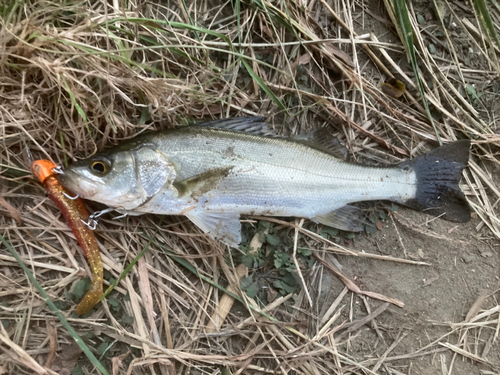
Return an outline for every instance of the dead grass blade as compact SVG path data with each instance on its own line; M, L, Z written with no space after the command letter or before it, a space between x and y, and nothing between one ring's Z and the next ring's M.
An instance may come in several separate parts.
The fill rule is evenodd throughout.
M402 308L405 306L403 302L393 298L387 297L381 294L373 292L361 290L357 285L346 277L339 271L332 266L321 258L316 254L313 255L326 267L331 271L344 283L347 288L353 292L358 294L365 295L372 298L388 302Z
M41 296L50 308L55 314L72 337L92 363L102 374L107 375L108 373L99 361L95 357L88 347L74 329L69 324L66 318L50 299L49 297L30 271L24 264L19 256L12 246L8 243L4 237L0 235L0 240L4 245L8 249L24 271L31 282L36 288ZM4 340L8 340L7 336Z

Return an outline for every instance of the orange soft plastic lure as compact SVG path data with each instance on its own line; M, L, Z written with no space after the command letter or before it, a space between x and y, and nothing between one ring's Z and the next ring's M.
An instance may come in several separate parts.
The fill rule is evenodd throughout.
M70 198L73 194L62 186L56 178L57 173L53 170L58 167L52 162L48 160L38 160L32 163L32 171L39 179L43 184L50 198L57 206L61 211L68 224L72 230L79 244L83 250L89 263L92 273L92 283L90 289L77 306L75 311L79 315L83 315L92 309L99 301L103 293L103 266L97 242L93 232L84 222L89 221L89 214L81 198Z

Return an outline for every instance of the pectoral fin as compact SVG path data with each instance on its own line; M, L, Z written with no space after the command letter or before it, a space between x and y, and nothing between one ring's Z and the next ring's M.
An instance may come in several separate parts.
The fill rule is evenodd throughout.
M347 205L338 209L323 215L319 215L311 219L322 224L342 230L354 232L362 231L363 227L362 226L363 223L361 210L353 206Z
M174 183L173 187L174 186L177 190L180 198L181 197L188 195L195 198L201 196L207 192L215 189L220 181L229 174L229 173L233 166L220 168L212 169L200 174Z
M239 213L231 212L212 212L197 209L191 211L185 215L187 217L197 226L213 238L221 241L233 247L238 247L238 245L241 240L241 225L239 220L240 216Z

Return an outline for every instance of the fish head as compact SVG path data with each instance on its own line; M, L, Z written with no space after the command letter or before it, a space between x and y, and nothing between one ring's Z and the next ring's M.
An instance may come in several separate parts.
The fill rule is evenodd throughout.
M170 162L165 154L148 147L140 147L135 149L97 154L90 158L79 161L64 169L62 174L58 176L60 183L69 190L83 198L105 204L110 207L123 210L132 211L154 195L166 185L171 186L176 177L175 166Z

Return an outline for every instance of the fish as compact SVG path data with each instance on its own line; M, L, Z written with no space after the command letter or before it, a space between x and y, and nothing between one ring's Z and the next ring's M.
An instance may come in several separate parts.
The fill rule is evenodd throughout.
M73 196L71 192L60 184L57 178L57 166L51 160L37 160L32 163L32 172L40 181L44 186L49 197L61 211L86 256L92 272L92 280L90 288L76 307L75 312L80 316L85 314L91 310L100 300L103 294L103 266L97 241L93 232L85 223L89 221L90 215L81 198Z
M388 200L456 222L467 222L471 216L467 200L459 185L463 170L468 164L471 140L461 140L441 146L427 153L393 166L381 167L350 163L338 157L338 149L326 142L314 142L280 137L270 131L263 117L236 117L143 134L115 147L69 165L58 177L61 184L85 199L101 203L122 214L137 215L149 213L168 215L184 215L206 234L236 248L241 240L240 215L251 215L307 218L317 223L347 231L361 231L363 227L362 211L351 203L362 201Z

